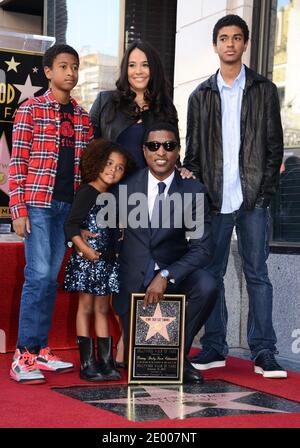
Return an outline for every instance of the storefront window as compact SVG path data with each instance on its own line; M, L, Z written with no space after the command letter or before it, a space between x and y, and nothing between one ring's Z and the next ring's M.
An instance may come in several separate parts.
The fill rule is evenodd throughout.
M275 40L273 74L273 82L277 84L281 106L281 112L284 135L284 160L281 168L280 185L278 192L272 204L273 228L273 242L290 245L299 245L300 241L300 86L299 82L300 76L300 0L279 0L277 6L277 22Z
M121 29L123 25L120 21L123 0L47 0L47 34L56 36L56 43L66 43L74 47L80 55L80 69L78 86L73 90L73 95L85 109L89 110L99 91L114 89L119 69L120 53L123 45Z

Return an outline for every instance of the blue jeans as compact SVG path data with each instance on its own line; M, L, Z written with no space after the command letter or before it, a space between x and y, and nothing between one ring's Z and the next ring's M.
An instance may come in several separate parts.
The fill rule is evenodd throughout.
M42 208L27 206L31 230L24 242L26 264L24 273L25 277L21 298L19 321L19 332L18 336L17 347L38 348L43 348L48 346L48 334L50 327L55 302L57 285L57 278L64 256L66 247L64 229L64 223L70 209L71 204L54 200L52 200L51 208Z
M223 278L226 272L230 248L231 239L234 226L236 227L239 253L242 259L242 266L246 281L249 300L249 307L247 329L247 337L252 359L256 358L261 351L268 350L276 354L275 345L277 341L272 322L272 311L273 289L269 279L266 261L269 254L268 240L269 234L269 212L267 208L256 208L250 211L245 211L243 205L239 210L231 214L220 214L213 217L212 222L213 235L216 246L213 260L207 269L214 275L218 283L219 295L215 306L205 325L205 334L200 340L203 348L212 347L225 357L228 353L228 347L226 341L227 322L228 316L225 299L224 282Z

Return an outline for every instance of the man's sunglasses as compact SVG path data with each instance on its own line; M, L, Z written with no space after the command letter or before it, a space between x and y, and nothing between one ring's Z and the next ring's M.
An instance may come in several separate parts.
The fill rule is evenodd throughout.
M163 142L153 141L146 141L148 142L144 142L145 148L146 146L149 151L153 152L157 151L160 147L161 146L163 146L164 150L168 151L169 152L173 151L178 147L178 143L175 141L167 141Z

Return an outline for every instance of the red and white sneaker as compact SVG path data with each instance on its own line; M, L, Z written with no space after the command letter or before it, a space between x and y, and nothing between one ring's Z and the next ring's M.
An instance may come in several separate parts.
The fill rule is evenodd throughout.
M30 353L27 349L22 353L18 348L15 352L12 363L10 373L10 378L17 382L25 384L40 384L45 382L45 377L39 369L36 364L36 354Z
M66 372L74 369L74 365L70 362L64 361L52 353L49 347L48 347L41 349L36 359L36 365L39 369L44 371L61 372Z

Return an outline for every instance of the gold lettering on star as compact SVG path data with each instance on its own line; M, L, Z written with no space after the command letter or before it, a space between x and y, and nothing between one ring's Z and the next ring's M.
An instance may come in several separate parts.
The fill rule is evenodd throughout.
M15 97L15 91L12 85L10 84L8 84L0 83L0 104L8 104L12 103Z
M146 341L150 339L153 336L158 333L159 334L168 341L170 341L169 335L167 329L167 325L168 325L175 320L176 320L176 317L163 317L161 311L160 304L158 303L154 312L153 316L140 316L140 317L145 323L149 325L149 327L148 332L146 337Z

